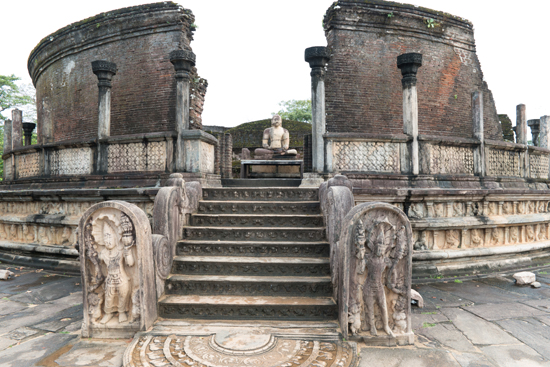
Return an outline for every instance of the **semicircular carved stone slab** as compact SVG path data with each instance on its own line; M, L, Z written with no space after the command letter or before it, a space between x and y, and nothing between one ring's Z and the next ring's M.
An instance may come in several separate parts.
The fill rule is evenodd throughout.
M218 335L191 336L169 335L146 335L136 336L124 355L124 367L163 366L167 367L172 366L222 367L236 366L296 366L350 367L357 366L359 361L355 343L343 343L339 341L331 341L299 339L290 339L269 335L231 335L229 342L224 343Z
M147 216L141 209L134 205L123 201L109 201L96 204L89 208L80 219L78 231L79 235L84 314L82 328L82 337L105 338L124 338L132 336L137 332L148 329L157 318L155 278L151 230Z
M400 209L388 204L375 202L361 204L353 208L345 217L342 226L339 249L339 284L338 298L340 326L346 339L350 333L352 339L356 338L364 341L368 344L413 344L414 338L411 327L411 313L410 308L412 269L412 232L410 223L407 217Z

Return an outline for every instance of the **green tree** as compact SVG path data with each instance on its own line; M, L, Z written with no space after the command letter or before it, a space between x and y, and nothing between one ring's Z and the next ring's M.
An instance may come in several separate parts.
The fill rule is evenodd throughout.
M311 123L312 119L312 109L310 100L290 100L286 101L282 101L278 104L283 108L277 112L283 119L305 122Z
M11 76L0 75L0 121L4 121L8 118L3 115L4 111L17 107L22 107L28 105L34 104L34 97L28 93L34 93L31 91L27 91L23 92L15 82L21 79L12 74Z

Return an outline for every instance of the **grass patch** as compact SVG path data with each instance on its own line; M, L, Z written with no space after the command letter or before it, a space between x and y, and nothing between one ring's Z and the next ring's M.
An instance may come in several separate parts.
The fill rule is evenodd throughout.
M433 314L437 314L437 311L433 311L435 312L423 312L420 314L426 315Z
M542 271L538 272L538 274L546 275L548 273L545 271Z
M456 279L453 281L456 283L463 283L462 280Z
M437 325L434 323L430 323L424 322L423 324L423 328L427 328L434 327Z

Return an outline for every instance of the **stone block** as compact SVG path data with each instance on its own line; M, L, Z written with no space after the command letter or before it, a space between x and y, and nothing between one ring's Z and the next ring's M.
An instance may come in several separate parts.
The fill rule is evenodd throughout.
M416 301L416 305L420 308L423 308L424 306L424 301L422 296L416 290L412 289L411 290L411 299L412 301Z
M157 299L155 281L155 273L151 229L147 215L135 205L121 201L108 201L94 205L84 213L79 223L79 236L84 315L82 327L82 336L96 338L125 338L133 336L136 332L148 329L157 318Z
M518 272L520 273L515 273L513 276L514 279L516 279L516 284L519 285L525 285L530 284L536 281L536 276L534 273L528 272Z

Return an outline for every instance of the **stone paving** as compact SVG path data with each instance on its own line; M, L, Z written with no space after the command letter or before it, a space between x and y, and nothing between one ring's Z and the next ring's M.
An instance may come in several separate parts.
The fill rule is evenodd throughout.
M416 335L415 346L385 348L357 345L361 355L360 366L441 366L550 366L550 267L534 271L543 287L536 289L526 286L516 286L510 274L501 274L485 278L436 280L432 283L412 286L424 297L424 309L413 308L413 329ZM82 296L79 276L52 273L38 269L15 267L0 263L0 269L10 268L17 276L7 281L0 281L0 366L10 367L39 366L121 366L124 352L133 340L100 340L80 339L80 326L82 319Z

